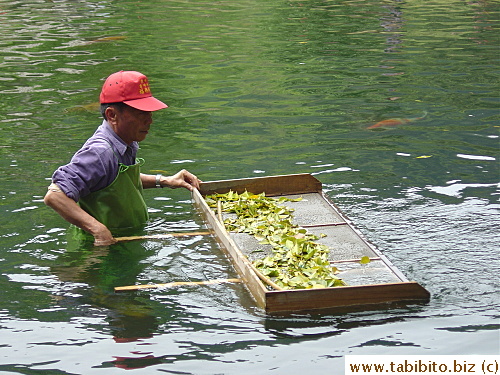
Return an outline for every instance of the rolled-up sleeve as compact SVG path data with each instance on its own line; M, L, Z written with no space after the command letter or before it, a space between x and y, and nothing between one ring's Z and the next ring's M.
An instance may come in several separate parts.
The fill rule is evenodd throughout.
M70 198L77 202L83 197L91 193L99 190L109 185L115 179L118 172L117 162L109 145L105 141L100 147L96 147L95 143L92 147L85 146L74 155L70 163L60 167L55 171L52 177L52 182L58 185L61 190Z

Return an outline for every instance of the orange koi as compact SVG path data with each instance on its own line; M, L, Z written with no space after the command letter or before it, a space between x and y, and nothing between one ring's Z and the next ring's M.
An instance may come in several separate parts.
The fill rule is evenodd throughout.
M380 121L375 124L368 127L366 128L369 129L373 129L377 128L384 127L396 126L412 122L418 120L422 119L427 115L426 111L423 116L412 118L402 118L388 119Z

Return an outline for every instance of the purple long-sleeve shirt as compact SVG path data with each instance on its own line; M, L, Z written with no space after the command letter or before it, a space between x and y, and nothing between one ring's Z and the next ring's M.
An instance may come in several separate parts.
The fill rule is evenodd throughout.
M103 121L102 125L98 127L93 136L89 138L79 151L74 154L69 164L59 167L54 173L52 177L52 182L58 185L61 190L70 198L78 202L80 198L84 197L93 192L103 189L112 183L118 174L119 168L119 162L126 165L134 165L137 151L139 147L137 142L133 142L129 147L113 130L107 121Z

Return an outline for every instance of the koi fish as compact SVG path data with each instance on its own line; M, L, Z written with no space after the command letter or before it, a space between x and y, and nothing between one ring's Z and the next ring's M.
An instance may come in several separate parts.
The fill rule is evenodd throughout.
M92 103L81 105L77 105L69 108L64 111L66 112L74 112L83 111L94 112L98 112L100 108L100 103L98 102L94 102Z
M366 128L369 129L373 129L377 128L384 127L396 126L412 122L418 120L422 119L427 115L426 111L423 116L419 117L411 118L402 118L388 119L380 121L375 124L368 127Z

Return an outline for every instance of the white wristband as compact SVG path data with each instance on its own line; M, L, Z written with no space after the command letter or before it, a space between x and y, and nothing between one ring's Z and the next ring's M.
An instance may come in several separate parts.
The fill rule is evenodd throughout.
M156 184L156 188L163 188L163 186L161 186L160 181L160 180L162 176L161 174L157 174L156 177L156 181L155 179Z

